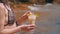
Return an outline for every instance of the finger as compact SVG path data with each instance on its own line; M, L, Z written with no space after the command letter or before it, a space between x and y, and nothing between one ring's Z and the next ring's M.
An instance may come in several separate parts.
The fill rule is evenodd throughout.
M33 24L29 27L33 27L37 28L37 26Z
M31 28L27 31L33 31L34 29L35 28Z
M31 25L30 27L37 27L35 25Z
M34 29L36 27L28 27L28 29Z

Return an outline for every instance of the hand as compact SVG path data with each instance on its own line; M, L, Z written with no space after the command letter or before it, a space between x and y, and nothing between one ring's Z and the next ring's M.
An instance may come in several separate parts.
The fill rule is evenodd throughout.
M17 20L18 24L20 24L28 19L28 18L27 14L31 13L28 11L25 13Z
M32 31L35 27L35 25L21 25L21 30L26 32L27 30L27 32Z
M29 19L28 18L28 14L32 13L29 11L28 11L22 15L21 18L23 18L23 20Z

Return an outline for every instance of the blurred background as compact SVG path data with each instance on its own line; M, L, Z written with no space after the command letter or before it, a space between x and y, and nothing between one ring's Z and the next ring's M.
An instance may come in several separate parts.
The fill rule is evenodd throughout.
M34 28L36 29L32 32L34 33L28 32L20 32L17 34L60 34L60 0L7 0L11 7L14 12L15 16L16 16L16 20L18 20L21 15L22 16L26 11L31 10L29 11L33 12L38 15L38 16L36 20L36 24L37 28ZM22 24L27 23L28 23L28 21L27 21ZM20 21L18 21L18 22L19 22Z

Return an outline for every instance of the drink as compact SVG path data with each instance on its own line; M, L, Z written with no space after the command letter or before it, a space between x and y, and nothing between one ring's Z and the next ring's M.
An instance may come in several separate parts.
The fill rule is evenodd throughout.
M28 17L28 19L30 23L30 24L34 24L35 25L36 16L35 15L31 13Z

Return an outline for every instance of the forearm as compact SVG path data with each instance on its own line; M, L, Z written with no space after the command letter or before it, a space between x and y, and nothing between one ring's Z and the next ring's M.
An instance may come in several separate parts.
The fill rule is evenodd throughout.
M10 29L3 29L0 33L3 34L9 34L16 33L20 31L21 31L21 27L19 25L18 27Z

